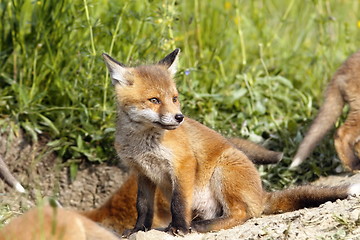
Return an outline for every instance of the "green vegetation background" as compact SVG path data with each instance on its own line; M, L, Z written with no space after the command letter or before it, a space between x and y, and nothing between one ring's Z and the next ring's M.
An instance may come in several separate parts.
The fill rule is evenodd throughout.
M180 68L177 78L184 113L229 136L240 136L263 144L267 147L285 153L284 160L276 166L259 166L266 187L278 188L297 182L309 181L320 175L331 174L340 165L335 153L331 137L325 139L306 163L298 170L290 172L287 168L298 145L322 102L322 92L335 70L348 55L357 51L360 41L360 1L334 0L302 0L207 1L195 0L140 0L113 1L109 0L60 0L56 1L16 0L0 0L0 125L2 130L16 135L21 128L32 141L37 141L42 137L49 140L48 145L56 151L58 155L75 168L77 163L83 161L101 162L116 158L113 149L114 122L116 115L111 83L100 54L106 52L125 64L150 63L157 61L177 47L182 48Z

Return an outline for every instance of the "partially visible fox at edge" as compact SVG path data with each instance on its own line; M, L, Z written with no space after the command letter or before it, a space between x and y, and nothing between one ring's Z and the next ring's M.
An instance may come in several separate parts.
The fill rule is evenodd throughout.
M349 104L349 112L346 120L342 126L338 128L334 138L334 142L337 153L344 165L351 170L360 170L360 122L360 51L349 57L335 73L325 92L325 97L324 102L320 109L318 114L309 129L305 137L301 143L290 167L294 168L301 164L310 154L316 146L330 129L333 128L336 122L341 115L345 104Z
M137 67L127 67L113 59L108 54L102 54L109 70L116 93L118 115L115 142L115 146L118 156L137 174L138 190L136 207L138 215L135 226L130 230L124 232L124 237L138 231L151 229L153 223L155 190L159 190L170 204L171 221L165 231L174 234L185 234L192 230L199 232L205 232L226 229L243 223L250 218L257 217L263 214L271 214L294 210L305 207L317 206L323 202L346 198L350 194L359 193L359 184L344 186L323 188L306 186L275 192L266 192L262 187L260 176L251 160L224 137L196 121L186 117L181 112L177 89L173 79L176 71L179 49L176 49L157 64Z
M33 208L22 215L13 219L6 225L2 228L0 228L0 240L119 240L118 236L78 213L62 208L47 206Z

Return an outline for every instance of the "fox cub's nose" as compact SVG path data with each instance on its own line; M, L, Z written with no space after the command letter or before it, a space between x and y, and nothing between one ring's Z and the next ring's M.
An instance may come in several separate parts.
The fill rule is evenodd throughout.
M182 114L176 114L175 116L175 120L179 123L181 123L183 121L184 117L184 115Z

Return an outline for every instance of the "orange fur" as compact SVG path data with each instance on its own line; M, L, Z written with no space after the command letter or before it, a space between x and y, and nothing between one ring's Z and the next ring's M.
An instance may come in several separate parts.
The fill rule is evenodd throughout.
M137 215L136 208L137 180L136 174L132 174L125 182L104 204L97 208L92 210L80 212L79 213L100 224L115 231L121 235L125 229L132 228L135 224ZM171 217L169 210L169 203L163 196L159 190L157 190L156 195L155 213L154 218L153 227L158 228L164 228L169 224Z
M91 239L106 240L114 240L119 239L112 233L101 227L96 223L72 211L59 208L53 208L48 206L46 207L41 207L35 208L20 216L11 221L10 223L0 230L0 240L38 240L42 239L51 240L87 240Z

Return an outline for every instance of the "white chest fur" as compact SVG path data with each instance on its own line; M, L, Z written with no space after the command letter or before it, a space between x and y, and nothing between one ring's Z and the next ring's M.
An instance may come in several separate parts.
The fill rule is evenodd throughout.
M196 188L194 192L193 199L193 203L192 208L197 215L199 217L203 219L210 219L214 218L219 215L220 211L221 213L221 208L219 203L216 199L214 194L211 190L209 186L207 186L203 188Z

